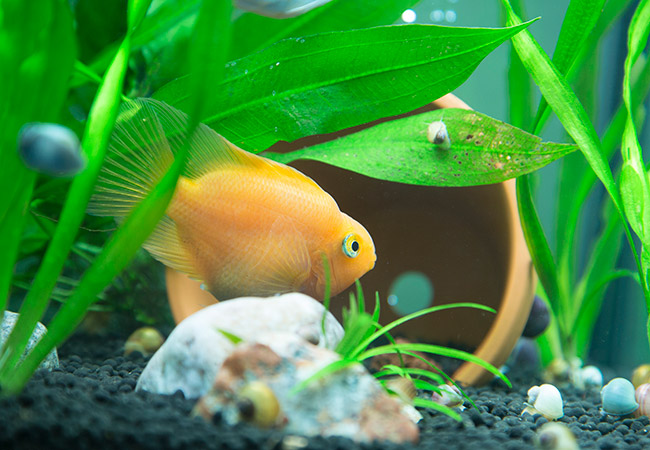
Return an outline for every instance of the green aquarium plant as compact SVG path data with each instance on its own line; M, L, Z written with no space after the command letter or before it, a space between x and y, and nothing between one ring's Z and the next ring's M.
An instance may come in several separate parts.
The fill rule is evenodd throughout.
M22 286L30 285L20 308L20 320L0 350L0 387L5 395L19 392L43 358L69 336L110 281L124 269L163 214L184 164L187 145L147 198L111 234L101 233L94 244L99 248L82 274L73 274L71 286L38 345L23 360L24 349L37 321L41 320L61 278L70 251L84 245L86 233L79 233L85 214L122 101L156 91L153 95L190 115L189 132L201 121L241 147L252 152L262 152L278 142L333 132L410 112L448 93L464 82L486 55L530 25L531 21L503 28L469 28L416 25L390 26L404 10L417 1L376 2L368 0L334 0L299 17L279 20L248 13L233 14L230 0L164 1L151 8L147 0L128 0L126 12L118 8L99 24L92 21L98 9L111 7L84 0L76 2L74 11L65 0L0 1L0 47L5 63L0 68L1 94L0 117L6 125L0 132L0 172L5 194L0 201L0 246L3 256L0 266L0 309L5 310L19 255L19 248L33 234L32 220L49 207L50 233L34 256L40 260L33 279L20 279ZM498 182L528 173L575 150L575 146L540 142L540 138L475 112L450 111L403 118L291 156L268 155L278 159L318 159L359 172L371 164L380 178L414 184L455 186ZM60 122L79 133L87 167L71 180L50 180L27 169L17 157L16 141L23 124L37 121ZM452 145L440 145L426 133L432 121L446 125Z
M541 132L551 110L556 114L566 131L579 146L582 153L570 155L562 160L555 221L556 244L554 251L547 240L534 206L530 174L517 179L519 212L528 246L553 315L551 326L540 341L546 362L555 359L564 360L574 366L585 357L607 284L622 276L633 276L640 285L646 305L650 307L649 251L650 243L648 231L650 196L647 170L637 136L643 121L644 112L642 106L650 88L650 66L643 52L647 44L650 30L650 2L642 1L637 5L628 28L628 53L623 69L624 77L621 103L600 138L596 133L593 120L570 86L570 82L578 79L589 87L578 91L592 111L597 110L597 99L593 92L597 71L593 69L597 45L604 34L628 8L630 1L609 1L573 0L569 4L552 60L545 54L530 32L525 31L514 37L510 68L511 122L536 134ZM588 217L581 220L601 220L601 229L596 239L589 243L591 252L582 271L578 265L581 216L586 201L599 178L609 195L602 205L602 214L599 218ZM624 234L633 254L637 270L616 269L616 261ZM502 1L508 25L521 23L516 12L523 14L521 2ZM529 73L543 95L536 114L532 113L531 87ZM615 150L620 146L621 165L616 163ZM650 320L647 324L650 341Z
M442 346L422 343L397 343L391 335L390 331L416 318L448 309L468 307L496 313L494 309L480 304L468 302L452 303L423 309L401 317L384 326L379 324L380 306L379 293L375 293L375 306L372 313L366 312L364 293L358 280L356 286L356 296L351 292L349 308L343 310L343 318L344 336L334 349L342 358L322 368L294 388L294 392L298 391L313 382L352 365L360 364L376 356L395 354L399 357L400 365L387 364L373 374L386 389L391 392L389 380L399 377L409 378L412 382L415 388L424 391L440 393L440 385L448 382L454 384L465 398L474 406L473 402L455 382L438 367L420 354L427 354L462 360L476 364L500 378L508 387L512 386L508 378L492 365L468 352ZM460 414L452 408L421 397L414 397L412 401L414 406L432 409L443 413L457 420L461 420ZM420 360L429 366L429 370L404 366L403 356L409 356ZM369 347L382 337L388 339L388 344ZM324 301L327 310L330 295L326 295ZM324 328L325 312L322 319ZM329 275L326 268L326 280Z

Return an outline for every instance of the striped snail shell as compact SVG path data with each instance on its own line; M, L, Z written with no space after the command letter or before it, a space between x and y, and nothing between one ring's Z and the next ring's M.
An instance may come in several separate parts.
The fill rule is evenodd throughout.
M650 383L645 383L638 386L635 391L635 399L639 406L635 414L637 416L642 416L644 415L650 417Z

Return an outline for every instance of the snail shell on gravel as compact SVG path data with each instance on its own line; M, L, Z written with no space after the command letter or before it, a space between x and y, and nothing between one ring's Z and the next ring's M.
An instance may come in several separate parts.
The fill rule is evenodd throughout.
M463 397L460 391L457 386L451 385L443 384L438 386L439 392L432 392L432 401L442 405L447 406L451 408L457 407L461 407L463 404Z
M584 367L577 372L575 383L578 387L585 389L596 388L601 388L603 385L603 376L601 371L596 366L590 365Z
M634 371L632 375L632 382L635 388L639 387L642 384L646 383L650 383L650 364L644 364L637 367Z
M554 422L550 422L541 426L535 438L535 444L537 448L544 450L580 450L574 434L566 425Z
M535 296L531 308L526 324L522 332L522 336L530 338L534 338L543 333L550 323L550 312L547 305L539 296Z
M650 417L650 383L645 383L638 386L635 391L635 399L639 406L635 414L637 416L642 416L644 415Z
M629 414L633 412L638 408L638 404L635 399L635 392L633 384L628 380L624 378L614 378L606 385L602 389L600 393L602 404L602 411L608 414L621 416Z
M571 371L571 366L566 360L562 359L553 359L548 365L544 371L543 376L545 381L562 383L569 380Z
M144 356L148 356L156 352L160 347L164 341L162 334L156 329L152 327L142 327L133 332L126 341L124 348L124 354L127 355L135 351L139 352Z
M247 384L238 391L237 398L237 406L241 419L247 421L264 428L268 428L278 423L280 416L280 406L277 398L269 386L265 383L258 381L254 381Z
M392 378L387 381L385 385L387 389L397 395L400 399L409 404L411 404L416 395L416 389L414 384L412 380L406 377L398 376L400 377Z
M559 391L555 386L548 384L543 384L540 386L533 386L528 391L528 399L527 406L522 412L522 414L540 414L549 420L555 420L561 418L563 415L563 403L561 395Z

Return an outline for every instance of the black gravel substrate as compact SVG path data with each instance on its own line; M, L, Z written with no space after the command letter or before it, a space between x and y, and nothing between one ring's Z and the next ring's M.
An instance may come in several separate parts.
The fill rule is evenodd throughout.
M259 430L250 426L231 427L188 416L193 404L181 395L165 396L133 391L136 381L146 362L141 356L122 357L121 339L82 336L73 338L60 349L61 368L50 373L39 370L20 396L0 400L0 449L94 449L114 448L137 449L279 449L377 449L418 448L503 450L534 448L533 440L536 430L547 420L539 416L520 416L528 387L542 381L529 377L515 375L511 389L496 381L487 387L466 389L480 410L468 408L461 413L463 419L461 423L442 415L424 412L419 446L400 446L388 443L358 444L343 438L312 438L306 441L306 446L290 446L281 432ZM603 416L599 411L599 395L597 391L587 393L569 388L560 388L564 401L565 415L561 420L572 429L583 449L650 449L650 420L645 417L640 418Z

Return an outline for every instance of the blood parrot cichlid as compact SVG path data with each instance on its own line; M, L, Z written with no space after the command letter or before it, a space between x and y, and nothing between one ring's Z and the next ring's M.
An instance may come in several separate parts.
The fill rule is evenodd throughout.
M297 290L322 300L325 288L324 254L331 268L330 281L332 294L339 293L375 266L376 255L371 236L361 224L339 210L337 203L311 179L295 169L242 150L202 123L194 133L187 163L165 215L144 245L153 256L166 265L203 282L211 293L220 300L243 296L264 296ZM139 99L123 104L112 136L107 156L89 207L90 214L124 217L157 183L171 164L185 137L186 115L164 103L153 99Z

